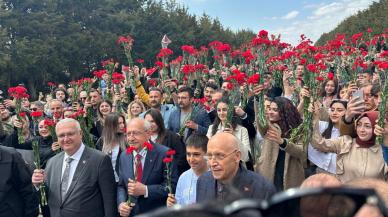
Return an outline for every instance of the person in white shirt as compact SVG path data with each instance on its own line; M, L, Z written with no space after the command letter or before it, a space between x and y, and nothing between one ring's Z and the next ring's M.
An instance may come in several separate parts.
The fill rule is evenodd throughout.
M324 138L329 139L337 138L340 136L339 127L339 123L342 118L345 114L347 106L347 101L335 99L330 103L329 118L330 118L329 122L319 121L319 130L321 134ZM316 149L309 143L308 150L308 158L313 164L317 166L316 173L325 172L332 174L336 174L336 153L325 153L320 151Z
M195 134L190 135L186 142L186 155L187 161L190 165L190 169L185 172L180 176L178 181L175 195L169 194L167 201L167 206L169 207L175 204L184 205L194 204L196 201L196 190L197 182L198 178L208 170L207 160L205 156L207 149L208 138L206 136L193 133Z
M209 139L216 134L220 132L225 132L233 134L239 141L239 144L241 152L241 160L246 163L249 159L250 145L249 141L249 137L247 129L239 124L239 119L234 112L233 116L230 121L232 123L228 123L227 117L228 113L228 107L230 102L225 99L221 99L216 106L217 116L214 121L212 125L210 125L208 129L207 136Z

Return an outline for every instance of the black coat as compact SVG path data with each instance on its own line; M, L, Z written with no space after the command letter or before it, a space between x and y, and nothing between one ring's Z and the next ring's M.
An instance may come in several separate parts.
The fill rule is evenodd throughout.
M38 206L39 202L38 195L34 191L31 182L31 173L28 169L21 156L15 149L7 147L0 146L0 171L1 175L0 182L0 217L36 217L38 214Z
M122 151L120 147L119 152L116 160L116 164L114 169L117 175L119 176L119 164L121 153ZM96 145L96 149L102 151L103 143L103 138L101 137L97 140Z
M160 144L175 150L176 151L176 155L174 157L176 161L178 170L178 174L180 175L187 170L191 168L190 167L187 162L186 157L186 147L184 143L182 141L180 136L179 136L175 133L171 131L166 129L166 134L163 140Z

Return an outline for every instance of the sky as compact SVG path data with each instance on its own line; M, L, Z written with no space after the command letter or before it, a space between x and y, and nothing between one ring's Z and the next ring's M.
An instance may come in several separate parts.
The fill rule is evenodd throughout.
M280 0L177 0L178 3L187 7L190 14L201 16L204 12L213 18L218 18L224 27L227 27L234 31L244 29L248 29L257 32L263 29L268 31L271 34L281 34L282 41L290 43L294 45L298 44L301 34L304 34L314 42L319 39L321 34L332 30L343 20L361 10L367 9L375 0Z

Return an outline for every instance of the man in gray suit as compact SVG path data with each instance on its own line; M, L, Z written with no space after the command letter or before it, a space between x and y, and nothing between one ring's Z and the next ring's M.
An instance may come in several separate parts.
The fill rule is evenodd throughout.
M248 170L241 165L241 153L239 149L239 141L232 133L220 132L213 136L208 143L207 150L208 164L211 170L198 178L197 185L197 194L196 201L200 203L207 201L211 201L215 199L225 202L230 202L236 199L245 198L250 198L262 200L267 199L276 192L274 185L268 181L261 175Z
M48 200L50 211L52 217L84 217L88 216L99 217L112 217L117 216L116 199L116 189L113 170L109 156L105 155L101 152L87 147L82 143L82 132L78 121L68 118L58 121L56 128L56 133L63 152L55 156L48 161L45 171L41 170L35 170L32 177L32 182L37 188L40 184L44 183L47 188Z

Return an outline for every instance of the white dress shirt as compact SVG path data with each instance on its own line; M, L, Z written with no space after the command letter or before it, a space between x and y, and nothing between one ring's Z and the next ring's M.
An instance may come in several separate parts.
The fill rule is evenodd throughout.
M334 153L328 153L322 152L316 149L310 144L308 146L308 159L314 164L318 167L333 174L336 174L336 156L338 156ZM326 130L328 126L328 122L320 121L319 122L319 131L321 135L325 130ZM339 129L338 129L334 127L333 128L331 132L331 139L338 138L340 135Z
M63 160L62 170L61 175L61 181L66 167L66 159L70 157L73 159L70 164L69 181L66 191L67 191L73 180L73 177L76 169L80 160L82 155L85 148L85 145L82 143L79 149L71 156L70 156L65 152Z
M147 153L147 149L144 148L138 153L142 156L141 161L142 166L143 170L143 175L144 173L144 168L145 160ZM136 159L136 155L138 154L135 149L133 152L133 171L136 171L137 167L136 169L136 163L135 165ZM148 189L147 185L146 185L143 183L141 183L145 185L146 191L144 197L144 198L148 198ZM136 181L136 177L134 177L135 179Z

